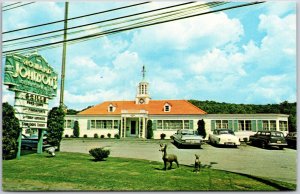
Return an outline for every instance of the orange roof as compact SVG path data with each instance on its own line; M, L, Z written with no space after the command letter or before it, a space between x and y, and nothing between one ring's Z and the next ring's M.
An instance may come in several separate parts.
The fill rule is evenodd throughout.
M188 115L192 115L207 114L206 112L200 109L192 104L186 100L150 100L148 104L135 104L135 101L106 101L100 104L94 106L79 113L77 114L80 115L120 115L122 110L126 110L129 112L139 112L140 110L144 110L148 111L148 114L153 115ZM167 102L171 107L171 108L170 112L164 112L164 106ZM108 112L108 108L110 104L111 104L117 108L114 112Z

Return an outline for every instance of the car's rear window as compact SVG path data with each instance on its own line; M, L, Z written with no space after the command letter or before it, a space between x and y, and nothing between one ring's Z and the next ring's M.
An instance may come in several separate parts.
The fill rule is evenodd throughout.
M194 135L194 131L182 131L182 135Z
M272 132L272 134L271 132L272 136L277 137L284 137L283 133L277 132Z

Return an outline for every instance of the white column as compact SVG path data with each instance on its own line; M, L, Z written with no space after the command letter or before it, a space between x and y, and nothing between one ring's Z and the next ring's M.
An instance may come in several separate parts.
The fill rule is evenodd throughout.
M279 125L279 121L277 117L276 122L276 131L280 131Z
M143 131L142 138L146 138L146 132L145 134L146 128L146 120L144 116L142 120L143 124Z

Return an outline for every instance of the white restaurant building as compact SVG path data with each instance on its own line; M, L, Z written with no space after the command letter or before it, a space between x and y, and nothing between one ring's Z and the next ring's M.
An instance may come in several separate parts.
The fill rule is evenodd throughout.
M253 134L258 130L271 130L282 131L287 134L288 128L288 115L280 114L208 114L203 110L195 106L186 100L151 100L149 93L149 83L145 81L143 72L143 80L139 83L135 100L129 101L106 101L83 111L75 115L67 115L65 118L65 125L64 136L69 136L73 135L73 131L74 121L78 121L80 130L80 137L86 136L92 138L96 134L100 137L102 134L106 139L110 134L112 138L117 134L122 138L131 137L142 138L146 138L147 121L151 119L154 139L160 139L161 134L165 134L167 139L179 129L188 129L197 130L197 122L203 118L207 134L212 133L213 129L224 128L234 129L235 133L242 140L243 138Z

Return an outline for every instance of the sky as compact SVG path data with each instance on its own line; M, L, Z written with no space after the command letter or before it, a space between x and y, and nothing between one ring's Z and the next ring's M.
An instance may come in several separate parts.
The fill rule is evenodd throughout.
M68 108L79 110L105 101L118 100L134 100L138 83L142 80L142 65L146 66L146 79L149 83L151 98L156 100L163 99L191 99L243 104L268 104L279 103L285 101L296 102L296 2L269 1L261 4L194 17L186 19L144 28L136 29L67 46L65 90L64 103ZM49 2L38 2L2 13L2 32L52 21L64 19L64 2ZM69 18L136 3L132 1L76 2L71 1L69 7ZM178 1L156 1L141 6L120 11L88 17L69 22L69 27L142 11L182 3ZM60 77L61 73L62 47L36 51L41 55L52 65ZM62 23L45 27L3 35L3 40L35 33L64 28ZM14 93L7 90L7 86L2 86L2 101L14 104ZM56 97L50 101L49 108L59 105L60 88ZM2 78L5 61L6 58L2 58ZM92 32L86 29L83 34Z

